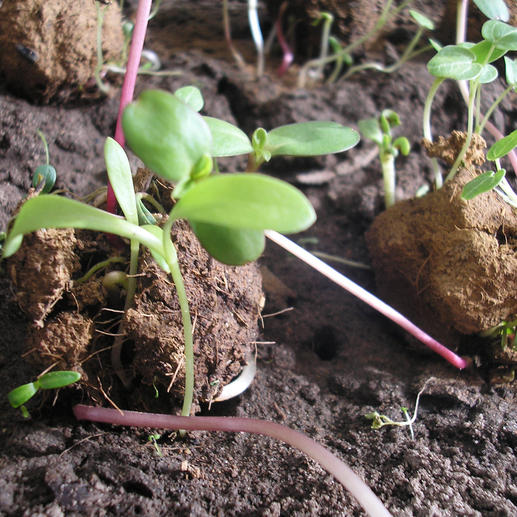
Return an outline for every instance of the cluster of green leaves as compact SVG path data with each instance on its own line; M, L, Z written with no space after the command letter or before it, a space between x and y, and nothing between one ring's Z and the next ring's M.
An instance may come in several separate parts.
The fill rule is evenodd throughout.
M214 159L247 153L255 171L263 162L279 155L307 156L344 151L359 141L358 132L331 122L309 122L284 126L268 132L261 128L257 129L250 140L240 129L222 120L199 115L204 102L200 91L193 87L185 87L172 94L159 90L146 91L126 108L123 117L123 126L126 139L131 148L156 175L175 184L173 195L176 201L163 229L153 223L135 192L128 158L120 145L111 138L107 138L104 149L106 165L110 182L124 217L120 217L80 202L55 195L43 194L28 200L21 208L5 240L2 257L9 257L19 249L24 235L42 228L79 228L115 234L130 240L130 261L126 305L134 292L139 244L146 246L161 267L172 275L181 308L185 341L185 396L182 414L189 415L191 406L194 380L192 330L187 298L170 230L175 220L184 219L188 221L201 243L213 257L226 264L239 265L256 259L264 251L264 230L275 230L281 233L292 233L304 230L315 221L315 213L307 198L297 189L283 181L254 172L221 174L214 170ZM117 373L122 372L120 361L120 342L112 347L112 362Z
M380 116L366 119L360 120L358 124L362 136L371 140L377 145L384 179L385 203L386 207L393 205L395 201L395 188L396 176L394 162L400 151L406 157L410 151L410 144L408 139L403 136L393 139L392 132L392 128L400 125L400 119L397 113L390 109L386 109L381 112Z
M469 92L467 135L466 141L446 179L451 179L457 171L470 144L473 133L481 134L489 118L494 110L508 93L517 90L517 61L507 56L508 52L517 50L517 28L494 18L484 23L482 30L483 40L476 44L468 42L439 48L437 53L427 64L428 71L436 78L433 92L444 79L451 79L469 82ZM482 85L495 81L499 74L493 63L504 57L505 76L507 87L482 118L479 110ZM496 172L488 172L467 186L464 194L465 200L497 186L504 178L504 172L499 167ZM489 151L488 159L497 160L512 149L515 145L516 140L515 136L510 135ZM503 15L494 3L494 10L486 10L489 15L499 16ZM516 195L510 193L510 198ZM428 116L429 110L425 109Z
M24 384L10 391L7 396L10 403L13 408L20 408L24 417L28 418L29 414L25 404L40 390L47 390L58 389L72 384L78 381L81 377L80 373L73 371L55 371L42 374L36 381L30 383Z

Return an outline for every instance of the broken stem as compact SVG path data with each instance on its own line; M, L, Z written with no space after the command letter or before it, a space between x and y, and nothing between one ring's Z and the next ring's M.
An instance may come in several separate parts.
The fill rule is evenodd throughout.
M360 299L390 319L457 368L461 370L468 366L470 362L456 354L430 336L393 308L316 257L284 236L272 230L267 230L265 233L268 238L297 257L347 291Z
M86 420L127 426L146 427L174 430L244 432L264 435L283 442L298 449L318 463L338 480L357 500L369 515L375 517L387 517L391 515L374 493L345 463L327 449L304 434L277 423L258 419L235 417L189 417L161 414L143 413L131 411L119 411L114 409L93 407L82 405L76 405L73 410L77 420Z

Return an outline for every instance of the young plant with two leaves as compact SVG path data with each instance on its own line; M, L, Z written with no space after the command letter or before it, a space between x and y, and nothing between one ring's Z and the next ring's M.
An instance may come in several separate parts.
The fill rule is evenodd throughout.
M424 136L427 140L432 141L430 118L432 103L439 86L447 79L457 80L460 85L468 84L468 102L467 129L464 143L444 181L452 179L464 161L467 152L472 142L474 134L481 135L494 111L508 94L517 89L517 61L507 56L508 52L517 50L517 28L496 19L491 19L484 23L482 30L482 41L476 43L464 42L439 48L437 54L427 63L428 70L435 78L428 94L424 108ZM517 143L517 134L515 131L494 144L488 152L487 159L495 161L497 172L489 171L474 179L465 186L463 193L464 199L471 199L477 195L497 187L496 191L508 202L517 207L517 197L505 177L505 171L501 168L499 160L513 149ZM483 86L496 80L499 74L493 63L504 57L506 87L483 116L480 109ZM438 189L442 184L443 180L437 161L433 158L433 166L435 174L435 183Z
M159 265L172 277L180 305L184 333L186 378L182 415L190 415L193 398L194 376L192 325L186 293L174 243L171 238L171 228L176 220L187 220L203 246L214 258L226 264L239 265L255 260L264 251L264 230L274 230L281 233L299 232L310 226L315 220L314 210L304 195L286 182L255 172L222 174L214 170L214 159L248 153L250 170L255 171L266 161L277 155L316 155L344 151L357 143L359 136L355 131L332 122L309 122L279 127L269 132L261 128L257 129L250 140L240 129L224 121L198 114L204 103L200 91L193 87L185 87L173 94L159 90L147 90L124 110L123 121L124 134L130 147L157 176L174 184L173 197L175 202L163 228L149 223L139 197L135 193L128 159L123 149L115 140L108 138L105 143L104 152L109 179L124 218L72 199L50 194L41 194L26 201L20 210L4 242L3 257L9 257L19 249L24 235L42 228L78 228L110 233L129 240L130 254L125 308L130 307L135 292L139 250L141 245L148 248ZM124 374L120 358L122 341L112 346L112 364L124 383Z

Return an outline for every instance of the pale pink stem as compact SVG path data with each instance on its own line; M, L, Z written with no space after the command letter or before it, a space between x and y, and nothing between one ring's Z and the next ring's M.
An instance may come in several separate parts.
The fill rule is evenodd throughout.
M258 419L234 417L211 417L179 416L163 414L144 413L132 411L120 411L115 409L76 405L73 409L75 415L78 420L86 420L128 426L175 430L245 432L264 435L286 443L298 449L317 462L340 482L357 500L370 516L386 517L391 515L373 492L346 464L324 447L304 434L277 423Z
M123 147L125 144L125 140L122 127L122 115L125 108L133 99L135 85L143 47L152 0L139 0L136 17L124 80L121 91L121 95L114 139ZM116 210L116 199L112 188L108 181L107 204L107 210L113 214Z
M265 233L268 238L306 263L313 268L390 319L457 368L461 370L470 364L469 360L462 358L434 339L393 308L343 275L333 268L284 236L274 231L268 230Z
M277 38L283 53L283 57L281 65L278 67L277 72L278 76L284 75L294 59L294 56L284 36L282 28L282 21L283 15L286 9L288 4L287 2L283 2L281 6L275 23L275 27Z

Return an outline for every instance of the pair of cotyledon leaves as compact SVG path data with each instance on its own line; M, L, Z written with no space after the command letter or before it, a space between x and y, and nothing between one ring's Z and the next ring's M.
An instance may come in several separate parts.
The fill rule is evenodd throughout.
M314 210L303 194L286 182L257 173L211 174L211 157L228 156L255 152L261 162L278 154L304 156L341 152L355 145L360 138L355 131L332 122L310 122L280 127L268 133L261 129L255 147L243 132L229 123L198 114L202 106L202 96L196 88L190 87L178 91L175 95L159 90L150 90L142 93L138 100L126 108L123 119L124 134L129 145L148 167L159 176L178 184L188 184L170 214L173 219L187 219L206 250L221 262L237 265L256 259L264 249L264 229L272 229L282 233L294 233L305 229L315 221ZM105 157L109 177L125 219L66 198L44 195L28 200L21 209L4 244L3 255L10 256L19 248L24 234L43 228L76 227L112 233L138 241L149 248L158 260L163 254L163 238L158 227L138 226L137 207L128 160L122 148L112 139L108 138L105 147Z

